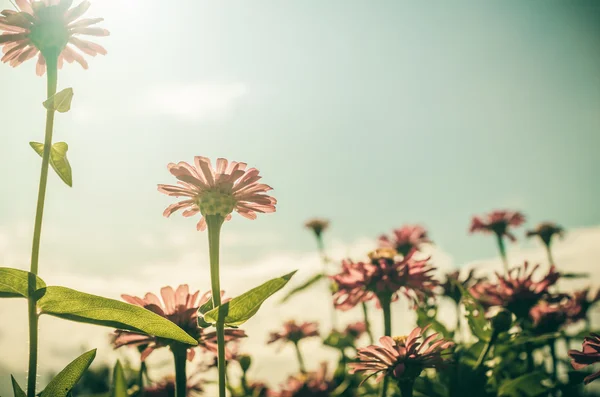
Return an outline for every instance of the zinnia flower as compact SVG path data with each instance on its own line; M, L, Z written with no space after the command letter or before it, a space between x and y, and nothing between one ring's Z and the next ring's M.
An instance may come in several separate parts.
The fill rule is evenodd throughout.
M590 296L590 288L586 288L581 290L574 292L571 298L572 305L568 313L570 323L571 322L575 322L581 320L586 320L588 312L592 305L600 301L600 290L596 291L596 293Z
M526 261L523 266L513 267L506 276L502 276L496 272L497 280L496 284L488 281L477 284L470 289L472 295L477 299L485 306L502 306L515 314L519 319L523 319L527 317L530 309L543 297L548 293L549 287L555 284L560 276L555 267L551 266L549 272L542 278L538 281L533 281L533 275L539 267L539 263L529 270L529 265Z
M453 342L442 338L438 339L437 332L425 338L426 328L422 329L417 327L406 337L394 337L385 336L379 339L381 346L373 345L359 349L358 354L359 362L349 363L350 373L364 372L370 375L377 374L376 381L380 381L386 376L390 376L398 380L414 380L426 368L441 368L448 361L444 359L445 351L455 346Z
M166 376L163 380L143 389L142 396L147 397L176 397L175 388L175 378L172 376ZM202 379L197 377L193 379L188 379L187 390L187 397L199 396L204 391Z
M543 300L539 302L531 309L529 314L532 321L532 327L534 332L538 334L543 334L556 332L567 323L568 317L568 313L572 306L569 299L561 299L557 302L551 302L547 300Z
M305 322L298 324L293 320L288 320L283 325L283 331L270 333L270 337L267 343L270 344L280 341L285 342L290 342L297 344L300 340L311 337L319 337L318 327L318 323L314 322Z
M210 161L207 157L195 156L193 165L183 162L169 164L168 169L178 180L179 186L159 184L157 190L170 196L189 198L171 205L166 208L163 215L167 217L179 210L185 209L182 213L186 218L200 213L202 216L197 225L197 230L205 230L207 225L204 217L212 215L222 216L226 220L231 219L231 213L235 210L241 215L252 220L257 218L256 212L263 213L275 212L276 199L265 194L272 189L269 185L256 183L262 178L257 169L253 168L246 170L247 163L235 162L229 163L225 158L217 158L216 171L212 166Z
M476 216L472 218L472 222L470 228L470 233L478 232L491 233L495 233L496 235L501 237L506 236L512 241L516 241L516 237L508 230L512 227L517 227L521 225L525 222L525 216L519 212L501 210L499 211L494 211L482 217Z
M331 392L334 388L334 383L327 378L327 363L322 363L318 371L300 374L295 376L290 376L285 384L281 386L281 390L278 392L270 392L268 397L329 397Z
M305 223L305 227L312 230L318 238L321 237L323 231L325 231L329 226L329 221L325 219L319 218L314 218L312 219L311 219Z
M395 251L390 249L379 249L370 254L371 262L354 262L350 260L342 260L342 272L331 277L336 283L338 288L334 295L334 305L341 310L348 310L360 303L376 298L381 294L390 294L393 300L398 299L399 290L410 299L416 302L432 292L437 283L431 274L436 269L428 264L428 258L423 260L416 260L413 256L416 251L412 251L401 259L398 259Z
M538 225L535 229L527 231L526 235L528 238L536 236L539 237L546 246L550 246L553 236L557 235L561 238L564 234L564 229L560 226L554 223L550 222L545 222Z
M571 363L574 369L579 370L585 368L586 366L600 362L600 335L593 333L589 336L584 338L582 351L573 350L569 350L568 354L572 360ZM584 379L584 383L588 384L600 377L600 371L588 376Z
M204 294L198 301L199 290L190 295L188 285L181 285L174 291L172 287L165 287L161 289L162 302L154 293L148 293L142 298L126 295L121 296L127 302L147 309L173 322L198 341L198 346L203 350L217 354L217 338L215 332L207 332L202 328L198 326L198 309L212 298L210 292ZM174 342L145 334L121 330L116 330L113 339L114 349L124 346L146 346L141 355L141 361L146 359L155 349L166 346ZM225 341L228 342L247 336L243 330L235 329L225 329ZM187 350L187 357L190 361L194 358L195 352L192 347Z
M103 21L103 18L79 19L90 7L90 2L86 0L71 8L73 0L43 0L39 1L25 0L15 0L19 11L5 10L1 12L0 21L0 44L3 48L4 55L1 60L15 67L28 60L38 55L36 70L37 75L43 75L46 67L46 57L49 53L58 55L58 68L62 67L64 61L69 63L78 62L85 70L89 67L81 52L94 57L99 54L105 55L106 51L101 45L76 37L80 35L101 36L108 36L109 32L105 29L91 26Z
M405 225L400 228L394 229L392 236L389 237L385 235L379 236L379 245L383 248L392 248L402 255L406 255L413 249L419 250L422 244L432 243L427 234L428 234L426 229L419 225Z

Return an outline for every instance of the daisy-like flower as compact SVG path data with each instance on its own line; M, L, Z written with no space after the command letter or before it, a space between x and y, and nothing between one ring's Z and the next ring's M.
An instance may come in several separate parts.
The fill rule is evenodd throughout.
M3 48L4 55L1 60L15 67L38 55L36 70L37 75L43 75L46 68L46 58L49 54L58 57L58 68L62 67L64 61L69 63L78 62L85 70L89 67L82 53L92 56L99 54L106 55L106 50L98 44L76 37L80 35L99 36L108 36L109 32L105 29L93 26L102 21L102 18L78 19L90 8L90 2L86 0L71 8L73 0L43 0L39 1L25 0L15 0L19 11L11 10L2 10L0 18L0 44Z
M421 245L431 243L433 242L428 237L428 233L426 229L419 225L405 225L400 228L394 229L391 236L383 235L379 237L379 246L383 248L392 248L402 255L407 255L412 249L420 250Z
M448 361L444 359L445 351L455 346L453 342L442 338L438 339L439 334L435 333L427 337L425 335L426 328L422 329L417 327L406 337L393 337L385 336L379 339L380 345L373 345L359 349L358 354L359 362L349 363L350 373L363 372L370 375L377 375L376 382L381 381L384 377L389 376L399 381L412 380L419 376L424 368L441 368Z
M285 384L281 386L281 390L278 392L270 392L268 397L328 397L335 386L332 380L328 379L327 374L327 363L322 363L318 371L314 372L304 373L294 376L290 376Z
M284 342L290 342L297 344L300 340L311 337L319 337L318 323L314 322L304 322L299 324L292 320L288 320L283 325L283 331L271 332L267 343L270 344L280 341Z
M580 370L590 365L600 362L600 335L592 333L590 336L584 338L582 349L582 351L573 350L569 350L568 354L572 361L571 363L574 369ZM600 377L600 370L588 376L584 379L584 383L588 384Z
M530 310L529 314L532 321L532 328L535 333L542 334L556 332L567 323L569 310L572 310L572 302L568 299L561 299L557 302L552 302L545 300L539 302Z
M167 376L162 380L150 386L144 388L142 394L145 397L176 397L175 388L175 378L171 376ZM196 377L193 379L188 379L187 390L187 397L191 397L200 396L203 391L204 391L202 379Z
M147 309L173 322L198 341L198 346L202 350L217 354L217 337L215 332L207 332L202 328L198 326L198 308L211 300L211 293L206 293L199 298L199 290L190 295L188 285L181 285L175 290L171 287L165 287L161 289L162 302L154 293L147 293L143 298L127 295L121 297L127 302ZM141 354L141 361L145 360L155 349L167 346L174 342L153 336L124 330L116 330L113 336L113 345L115 349L124 346L140 346L145 348ZM235 329L226 329L225 334L225 341L229 342L247 336L243 330ZM186 357L191 361L195 355L194 348L188 348Z
M313 231L317 237L317 238L321 238L322 232L326 230L329 226L329 221L325 219L319 218L314 218L309 220L305 223L305 227Z
M550 246L552 239L555 235L561 237L564 235L564 228L552 222L545 222L538 225L535 229L527 231L525 235L529 238L538 236L546 246Z
M207 157L195 156L193 165L183 162L169 164L168 168L172 175L178 179L179 186L159 184L157 190L170 196L188 198L165 208L163 215L167 217L179 210L183 210L182 215L186 217L193 216L200 213L202 216L197 225L197 230L205 230L207 226L205 217L213 215L220 216L227 220L231 219L231 213L235 210L241 215L252 220L257 218L256 213L270 213L275 212L276 199L265 193L273 189L265 184L257 183L261 178L257 169L253 168L246 170L247 164L239 162L230 162L223 158L218 158L216 164L216 170L212 166L210 161Z
M549 287L555 284L560 276L555 267L551 267L547 274L538 281L533 281L533 275L539 267L539 263L530 269L528 262L525 262L524 265L515 267L510 270L506 276L502 276L496 272L497 282L493 283L489 281L478 283L470 289L472 295L477 299L485 306L502 306L515 314L519 320L527 317L532 307L542 298L547 295Z
M514 211L498 210L500 211L494 211L482 217L476 216L472 218L470 229L470 233L478 232L489 233L493 233L501 237L506 236L512 241L516 241L516 237L508 230L512 227L517 227L521 225L525 222L525 217L522 213Z
M572 305L568 313L570 323L571 322L576 322L580 320L586 320L588 312L591 307L600 300L600 289L595 292L595 294L590 294L590 288L586 288L581 290L574 292L571 298Z
M341 310L348 310L360 303L376 298L381 294L390 294L393 300L398 299L398 291L402 292L406 297L416 302L424 298L427 294L431 294L437 283L432 274L436 269L428 264L428 259L420 260L414 259L415 249L399 260L396 251L391 249L382 248L370 253L371 262L354 262L350 260L342 260L342 272L331 277L338 286L337 290L334 294L334 305Z
M440 284L440 286L442 289L442 295L450 298L458 304L460 301L462 296L460 290L456 287L456 283L460 284L466 289L472 288L473 286L482 281L484 281L484 278L478 278L474 276L475 269L471 269L467 275L463 279L460 275L459 270L447 273L445 282Z

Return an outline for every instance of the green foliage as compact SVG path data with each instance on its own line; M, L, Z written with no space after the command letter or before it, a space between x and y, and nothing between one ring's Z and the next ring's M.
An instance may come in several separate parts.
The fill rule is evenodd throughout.
M292 297L297 294L307 289L325 277L325 275L321 273L318 273L312 277L302 284L294 288L288 293L280 300L280 303L283 303L287 301Z
M70 110L72 99L74 94L72 88L66 88L55 94L45 101L43 105L47 110L56 111L63 113L67 112Z
M416 308L417 318L417 325L422 328L423 328L429 325L431 330L435 332L440 333L445 338L452 338L453 333L446 328L446 326L437 320L437 311L435 308L424 306L419 306Z
M127 381L125 377L123 369L119 361L117 361L114 369L113 374L112 385L110 393L110 397L128 397L128 392L127 394L128 386Z
M29 272L17 269L2 267L0 267L0 298L7 298L20 297L29 298L29 279L35 277L35 290L46 287L46 285L42 279Z
M72 187L72 172L70 164L67 158L68 144L64 142L57 142L52 145L50 156L50 164L60 178L66 184L70 187ZM41 156L43 156L44 144L37 142L30 142L30 146Z
M67 397L72 389L90 365L94 359L96 354L96 349L86 352L66 366L62 371L55 376L41 394L41 397Z
M243 294L220 306L209 311L204 314L204 321L212 324L216 323L218 318L223 318L226 326L236 327L242 324L255 315L264 301L276 292L285 286L296 272L295 271L280 277L270 280L255 288L250 290Z
M414 392L415 396L440 397L449 397L450 394L446 386L438 381L431 379L426 376L422 376L415 379L414 388Z
M535 397L545 395L547 394L550 388L542 383L548 380L547 375L541 372L532 372L534 373L527 374L514 379L509 380L502 383L498 391L498 397Z
M170 321L144 308L115 300L81 292L64 287L51 286L38 290L39 297L38 306L42 313L73 321L99 325L144 333L171 340L191 345L197 345L197 341L180 328Z
M26 397L26 393L22 390L20 386L13 376L11 374L11 379L14 396L15 397Z
M489 322L485 316L485 311L481 304L461 285L458 283L454 283L460 291L462 297L461 301L465 309L465 315L472 333L481 340L486 342L490 341L492 334L492 330Z

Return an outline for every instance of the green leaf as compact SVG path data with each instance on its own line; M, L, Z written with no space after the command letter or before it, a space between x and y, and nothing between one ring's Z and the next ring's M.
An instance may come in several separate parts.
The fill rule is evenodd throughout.
M26 397L26 394L21 388L13 376L11 375L12 386L14 395L14 397Z
M280 303L283 303L287 301L293 296L302 291L310 287L316 283L324 277L324 274L320 273L315 275L302 284L298 286L293 289L283 297L280 301Z
M226 326L236 327L242 324L255 315L264 301L276 292L285 286L296 272L295 271L281 277L270 280L255 288L250 290L245 293L218 307L211 310L204 315L204 320L209 323L214 324L221 316L224 320ZM223 313L219 312L223 309Z
M540 345L546 345L550 341L556 340L563 335L559 332L551 333L540 335L529 335L519 334L514 337L506 343L514 346L530 343L535 346Z
M70 164L67 158L68 144L64 142L57 142L52 145L50 156L50 164L60 178L70 187L72 187L72 172ZM30 146L42 157L43 157L44 144L37 142L30 142Z
M0 298L5 297L3 298L21 297L28 298L29 296L28 288L29 282L29 278L35 277L36 283L35 290L46 287L46 285L42 279L33 275L34 274L22 270L4 267L0 267Z
M96 352L96 348L83 354L69 364L59 373L53 378L41 394L41 397L67 397L72 389L76 384L95 358Z
M43 106L48 110L59 111L57 112L64 113L70 110L72 99L74 94L72 88L67 88L55 94L44 102L43 101Z
M192 345L197 345L197 341L172 322L159 315L141 307L115 300L81 292L64 287L52 286L38 290L39 296L38 306L42 313L73 321L99 325L143 333Z
M571 279L584 278L586 278L590 276L590 274L588 273L562 273L560 274L561 278Z
M125 377L123 369L119 361L117 360L113 373L112 385L110 395L110 397L129 397L127 392L128 388L127 381Z
M460 290L462 297L461 302L463 303L465 310L465 315L468 321L471 331L475 336L484 341L490 341L492 333L492 330L489 322L485 317L485 311L481 304L459 283L455 283L456 287Z
M546 395L550 387L544 385L542 382L548 379L546 374L539 372L535 372L533 373L527 374L511 380L502 383L498 391L498 397L536 397L542 395Z

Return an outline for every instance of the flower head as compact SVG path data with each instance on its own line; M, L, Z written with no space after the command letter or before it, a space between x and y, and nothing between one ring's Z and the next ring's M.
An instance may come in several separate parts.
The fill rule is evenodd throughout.
M584 338L582 349L582 351L573 350L569 350L568 354L572 360L571 363L574 369L579 370L585 368L586 366L600 362L600 335L592 333L590 336ZM600 377L600 371L588 376L584 379L584 383L588 384Z
M555 284L560 276L555 267L551 267L547 274L537 281L533 281L533 275L539 267L539 264L530 269L527 261L524 265L512 268L505 277L496 272L497 280L496 284L489 281L478 283L470 289L473 296L480 301L485 306L503 306L515 314L517 318L522 319L527 317L531 308L543 297L548 293L549 287Z
M428 264L428 259L420 260L414 259L415 249L407 255L399 259L394 250L381 248L370 254L371 262L354 262L350 260L342 260L342 272L331 277L339 287L334 294L334 305L341 310L348 310L358 304L375 298L383 294L391 295L392 300L397 300L399 290L410 299L416 302L431 292L437 284L431 273L436 269Z
M539 302L531 309L529 313L532 324L533 331L538 334L542 334L556 332L564 325L567 323L568 318L568 314L572 307L571 302L568 298L566 299L561 299L556 302L553 302L549 300L543 300Z
M372 345L358 350L358 362L349 364L350 373L363 372L373 375L378 374L376 381L378 382L386 376L390 376L398 380L415 379L426 368L440 368L445 364L444 351L454 346L453 342L442 338L438 339L437 332L425 338L426 329L416 328L406 337L398 337L394 338L387 336L380 338L380 345Z
M197 225L197 230L205 230L207 225L204 217L214 215L230 220L232 211L236 211L241 215L252 220L257 218L256 213L268 213L275 212L276 199L265 194L272 189L269 185L257 183L262 178L256 168L246 169L247 164L239 162L229 162L223 158L217 158L216 169L213 168L209 159L205 157L195 156L193 165L183 162L169 164L168 169L178 180L179 186L159 184L157 190L170 196L179 197L187 197L187 199L171 205L166 208L163 215L167 217L179 210L185 209L181 215L188 217L200 213L202 217Z
M144 388L142 395L145 397L175 397L175 378L172 376L168 376L159 382ZM188 379L187 390L187 397L198 396L204 391L202 379L197 377L193 379Z
M267 343L271 344L278 341L297 343L301 340L306 338L319 336L318 323L314 322L304 322L299 324L292 320L288 320L283 325L283 331L275 332L271 332L270 337Z
M500 211L494 211L482 217L476 216L472 218L470 229L471 233L477 232L490 233L494 233L499 236L503 237L504 236L508 237L511 241L516 241L516 237L508 230L512 227L517 227L521 225L525 222L525 217L522 213L514 211L498 210Z
M78 19L90 8L90 2L86 0L71 8L73 0L43 0L39 1L25 0L15 0L19 11L5 10L1 12L0 21L0 44L3 48L4 55L1 60L15 67L28 60L38 55L36 70L37 75L44 74L46 67L46 56L58 56L58 68L62 67L64 61L69 63L78 62L85 70L89 67L81 52L94 57L99 54L105 55L106 51L102 46L77 37L78 35L109 36L108 30L92 26L104 20L102 18Z
M325 231L329 226L329 221L325 219L319 218L314 218L309 220L305 223L305 227L312 230L318 238L321 237L323 231Z
M564 228L554 223L550 222L545 222L538 225L535 229L527 231L526 235L528 238L536 236L540 238L545 245L548 246L551 244L552 238L556 235L560 237L564 236Z
M188 285L181 285L175 290L171 287L165 287L161 289L162 302L154 293L147 293L143 298L127 295L121 297L127 302L147 309L173 322L199 342L198 347L203 350L217 354L217 337L215 332L207 332L197 324L197 313L200 306L211 300L211 293L206 293L198 300L199 290L190 295ZM155 349L169 345L174 342L149 335L128 331L116 330L113 337L113 344L115 349L124 346L144 346L140 359L145 360ZM233 329L226 329L225 334L226 343L247 336L243 330ZM195 354L194 349L188 348L188 360L192 360Z
M413 249L419 250L422 244L433 243L428 237L428 233L426 229L419 225L405 225L400 228L394 229L391 236L383 235L379 237L379 243L380 247L391 248L395 249L399 254L406 255Z
M332 380L329 380L327 376L327 367L326 363L322 363L318 371L294 376L290 376L285 384L281 386L281 390L278 392L270 392L268 397L328 397L335 386Z

